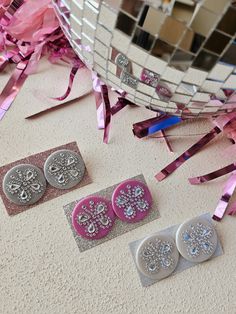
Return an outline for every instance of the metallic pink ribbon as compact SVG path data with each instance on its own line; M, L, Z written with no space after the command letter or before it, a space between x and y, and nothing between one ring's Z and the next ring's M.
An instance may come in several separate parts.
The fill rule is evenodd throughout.
M109 134L111 119L111 110L109 98L108 93L108 87L105 85L101 85L101 91L104 108L104 133L103 142L107 144L109 139Z
M161 133L163 137L167 147L169 151L169 152L173 153L173 150L169 140L168 139L164 130L161 130L160 133Z
M17 66L14 71L5 87L0 95L0 120L3 118L7 111L18 94L25 81L28 76L24 73L27 66L27 61L21 61Z
M74 101L78 101L82 99L88 95L91 94L91 89L90 91L78 97L76 97L74 98L59 104L55 105L52 106L48 108L31 115L26 117L25 119L32 119L37 118L41 116L50 112L55 111L59 109L64 108L64 106L68 106L74 103Z
M190 178L188 179L191 185L197 185L203 183L208 182L215 179L232 172L232 171L236 170L236 163L233 163L229 165L213 172L201 176Z
M134 104L130 102L130 101L124 98L119 97L117 102L116 103L116 104L111 107L111 114L114 115L120 111L121 110L128 105L134 105Z
M212 218L217 221L220 221L223 217L225 213L228 206L229 201L236 187L236 173L232 173L227 182L224 188L222 197L221 198L215 210L214 214Z
M79 69L77 66L73 66L75 67L72 67L69 78L69 81L68 86L66 92L62 96L54 98L53 99L60 101L65 100L69 95L71 91L74 79L76 74Z
M213 217L214 220L220 221L223 217L226 211L226 209L228 214L228 215L232 215L236 214L236 202L232 205L227 211L227 208L231 197L235 189L236 185L236 163L232 163L232 164L210 173L205 175L192 178L189 179L189 182L194 185L199 184L205 183L220 177L229 173L232 173L227 182L224 188L223 194L215 210Z
M168 177L171 174L178 168L186 161L189 159L199 151L207 144L217 136L221 131L218 127L215 127L207 134L203 137L196 143L187 150L176 159L158 173L155 177L158 181L161 181Z
M101 87L103 84L96 74L97 73L92 72L92 79L94 94L96 107L97 117L97 121L98 129L104 129L105 125L104 116L104 107L103 100L102 96Z

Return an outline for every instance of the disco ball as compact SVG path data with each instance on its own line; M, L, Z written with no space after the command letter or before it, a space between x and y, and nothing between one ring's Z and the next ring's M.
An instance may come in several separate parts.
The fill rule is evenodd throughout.
M229 95L236 90L236 2L231 0L204 0L200 1L182 0L158 0L154 1L126 0L53 0L54 6L62 27L71 44L78 55L90 69L94 70L106 84L116 89L121 89L127 93L125 97L133 103L164 112L188 118L215 116L236 110L236 106L228 101Z

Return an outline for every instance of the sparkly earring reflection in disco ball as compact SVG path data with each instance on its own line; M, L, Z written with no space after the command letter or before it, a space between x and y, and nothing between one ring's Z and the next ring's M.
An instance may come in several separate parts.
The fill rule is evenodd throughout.
M53 2L64 31L78 55L90 69L94 70L106 84L116 89L122 89L127 93L125 97L133 103L164 112L185 117L198 117L217 116L236 109L236 105L229 102L229 96L236 91L236 2L231 0L204 0L200 1L184 0L158 0L154 1L126 0L54 0Z

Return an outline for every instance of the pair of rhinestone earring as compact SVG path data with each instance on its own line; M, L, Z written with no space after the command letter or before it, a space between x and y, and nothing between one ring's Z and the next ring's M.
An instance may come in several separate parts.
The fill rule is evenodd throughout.
M200 263L207 260L212 257L217 247L217 234L213 225L206 220L198 217L188 221L180 225L176 233L175 238L165 235L153 235L143 240L140 244L136 252L136 264L138 269L144 276L157 281L167 277L172 273L173 273L177 266L179 261L179 253L186 260L195 263Z
M85 171L85 165L81 156L73 151L67 150L59 150L50 155L45 162L44 167L44 174L37 166L30 164L20 164L10 169L6 174L3 180L3 190L7 198L12 202L18 205L32 205L42 198L46 190L46 182L47 182L56 189L69 189L77 185L83 178Z
M137 180L126 180L116 187L112 195L111 201L99 196L91 196L84 198L77 203L72 213L72 222L74 228L79 235L87 239L94 240L100 239L106 236L111 230L117 217L121 220L128 223L134 223L142 220L147 216L152 205L152 196L147 186L143 183Z

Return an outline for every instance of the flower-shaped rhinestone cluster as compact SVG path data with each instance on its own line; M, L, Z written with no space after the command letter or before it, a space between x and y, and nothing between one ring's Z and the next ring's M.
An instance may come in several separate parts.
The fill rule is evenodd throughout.
M83 205L82 206L83 212L79 213L77 217L77 221L79 225L84 226L85 230L87 236L92 237L96 236L98 233L100 229L106 229L111 227L113 223L112 220L107 214L108 209L106 204L105 203L101 201L99 202L89 201L89 206Z
M210 239L213 235L213 230L212 228L201 223L197 223L196 225L191 225L190 228L182 233L182 238L184 242L187 246L187 251L188 255L192 257L196 257L200 255L202 253L208 255L213 253L214 246Z
M17 194L18 199L23 203L26 203L30 201L34 193L37 194L42 192L44 187L44 184L38 180L38 176L37 171L36 172L33 168L29 168L22 171L23 170L16 170L14 176L13 173L10 177L11 180L8 182L6 187L9 193L13 194L11 195Z
M145 191L144 190L141 186L137 185L133 187L132 188L129 184L126 186L126 190L124 190L124 189L120 191L120 195L116 197L115 202L116 205L124 210L124 214L126 218L131 219L135 217L137 212L137 211L144 212L150 209L150 205L148 201L144 198Z
M142 250L141 254L142 258L145 262L145 267L148 272L152 274L158 272L161 268L164 269L168 269L172 268L175 262L173 257L170 256L173 252L173 245L171 242L167 241L163 241L159 239L154 240L156 241L150 241Z
M60 152L59 157L54 157L53 162L48 165L48 172L55 177L56 181L61 185L66 185L69 180L76 180L82 175L81 172L79 165L79 159L71 154L67 153L61 153Z

